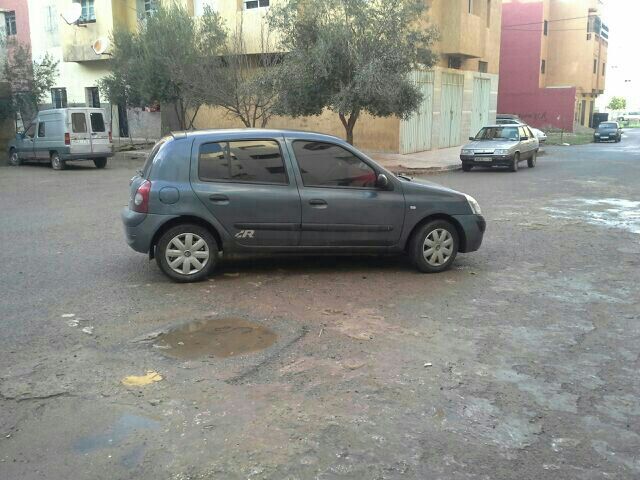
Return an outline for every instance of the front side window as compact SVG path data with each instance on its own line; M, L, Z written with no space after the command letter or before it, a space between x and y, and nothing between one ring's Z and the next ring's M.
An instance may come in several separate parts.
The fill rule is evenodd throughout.
M35 132L35 123L31 123L29 127L25 132L25 136L32 138L34 138Z
M75 3L80 3L81 7L81 16L78 22L93 22L96 20L94 4L94 0L75 0Z
M475 138L477 140L518 140L518 127L504 127L486 127L482 128Z
M269 5L269 0L244 0L244 9L249 10L247 9L252 9L264 7L268 7Z
M520 138L524 137L526 138L529 136L523 127L519 127L519 134Z
M92 132L105 132L105 126L104 119L102 113L95 112L90 114L90 118L91 128Z
M47 125L43 122L40 122L38 125L38 137L44 137L46 136L45 129L45 125Z
M72 131L75 133L86 133L87 131L86 117L84 113L72 113L71 117L72 123Z
M288 183L285 167L278 142L271 140L248 140L244 141L238 141L207 143L200 146L198 172L199 178L204 181L216 181L279 184L283 185Z
M303 180L304 186L329 187L375 188L376 174L372 168L352 153L340 146L329 143L310 141L294 141L293 147Z
M15 11L5 12L5 25L6 35L9 36L16 35L17 33L16 22L16 18Z

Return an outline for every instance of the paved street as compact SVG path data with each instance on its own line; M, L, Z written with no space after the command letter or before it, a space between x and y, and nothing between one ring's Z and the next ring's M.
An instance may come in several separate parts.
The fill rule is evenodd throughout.
M188 285L172 284L146 257L127 248L118 214L127 200L129 179L141 164L116 160L101 171L85 163L58 173L45 166L0 167L0 292L0 479L385 479L640 479L640 166L640 130L626 132L622 143L549 148L534 170L521 163L520 172L493 171L451 172L424 178L471 194L479 200L489 225L481 251L459 256L452 270L436 275L418 274L405 258L343 257L229 258L207 282ZM209 319L225 319L228 348L218 355L190 345L186 334L184 356L172 356L153 336L170 328ZM156 371L163 379L144 386L123 386L123 377ZM253 325L269 329L251 346Z

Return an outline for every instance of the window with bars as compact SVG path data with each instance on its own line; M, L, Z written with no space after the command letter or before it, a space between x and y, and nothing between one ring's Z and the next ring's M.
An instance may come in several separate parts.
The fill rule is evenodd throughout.
M67 95L66 88L52 88L51 91L52 100L52 104L54 108L67 108Z
M544 60L541 60L541 73L544 74L546 73L546 60L542 59Z
M5 25L6 35L9 36L16 35L17 33L16 22L16 18L15 11L9 11L4 13L5 19Z
M269 7L270 1L271 0L243 0L244 8L246 10L260 8Z
M483 61L479 61L478 66L478 71L481 73L487 73L488 69L488 62Z
M157 1L155 0L144 0L144 11L145 17L147 17L151 15L156 12L157 6Z
M48 33L57 33L58 29L57 18L57 14L55 5L46 5L45 8L45 31Z
M94 0L75 0L74 4L75 3L79 3L81 6L81 15L78 23L82 23L95 22L96 20L95 11Z

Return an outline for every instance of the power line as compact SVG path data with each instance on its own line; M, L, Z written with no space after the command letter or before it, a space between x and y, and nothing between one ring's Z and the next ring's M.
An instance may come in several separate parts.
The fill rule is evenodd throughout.
M565 21L581 19L589 18L593 15L588 15L586 16L574 17L551 20L548 20L547 23L559 22L560 21ZM534 22L518 24L504 26L503 28L515 27L531 25L541 25L545 23L545 21L540 21L542 22Z

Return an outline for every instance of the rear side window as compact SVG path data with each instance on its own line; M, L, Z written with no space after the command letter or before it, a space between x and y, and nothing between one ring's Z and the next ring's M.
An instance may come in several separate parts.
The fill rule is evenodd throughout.
M90 117L91 127L92 132L105 132L105 125L102 113L96 113L98 112L94 113L90 113Z
M273 140L248 140L239 141L208 143L201 145L199 153L198 175L201 180L214 182L219 181L276 184L289 184L279 144Z
M142 177L147 178L150 172L151 166L160 149L167 143L167 138L163 138L155 144L149 155L146 160L142 169Z
M44 137L46 136L45 129L45 125L47 125L43 122L40 122L38 125L38 137Z
M72 123L72 131L75 133L86 133L87 131L86 117L84 113L72 113L71 117Z
M305 186L332 187L374 188L376 180L375 170L371 167L347 150L337 145L329 143L306 141L294 141L293 148Z

